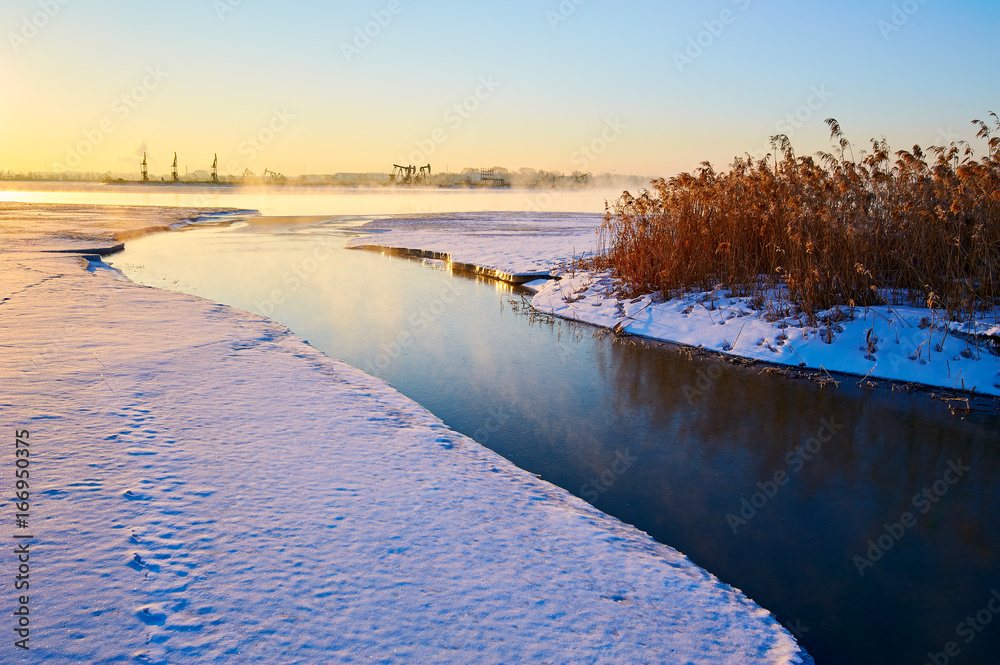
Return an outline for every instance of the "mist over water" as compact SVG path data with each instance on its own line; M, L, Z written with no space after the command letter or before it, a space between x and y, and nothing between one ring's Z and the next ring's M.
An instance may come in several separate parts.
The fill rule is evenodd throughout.
M201 208L215 207L258 210L264 215L285 216L328 215L368 215L500 211L578 212L604 213L605 201L615 201L623 191L619 189L580 188L532 189L504 188L500 189L393 187L310 187L276 186L241 187L184 185L108 185L89 183L8 182L0 184L0 201L69 204L186 207Z

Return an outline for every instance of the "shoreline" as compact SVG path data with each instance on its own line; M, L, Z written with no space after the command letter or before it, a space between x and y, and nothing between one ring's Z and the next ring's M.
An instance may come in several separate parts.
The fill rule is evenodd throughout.
M347 657L500 661L526 657L623 662L676 658L678 662L808 663L812 661L770 614L678 553L445 427L441 421L379 380L329 358L269 319L202 299L112 279L83 258L82 246L98 247L117 233L166 230L132 220L71 240L70 253L43 253L37 248L65 244L67 238L39 236L0 250L0 269L4 274L0 319L6 349L1 360L7 427L29 430L37 450L38 544L47 554L37 571L45 612L31 624L43 656L70 659L144 658L156 663L192 655L218 660L291 657L318 662ZM117 620L95 631L93 613L117 612ZM286 618L268 608L284 607Z
M896 379L809 366L803 367L706 348L704 345L681 342L630 332L564 315L535 309L538 314L592 327L623 341L634 339L648 346L655 345L692 357L704 358L753 369L759 368L761 373L779 376L792 380L804 379L822 388L831 384L838 388L841 381L851 381L864 390L882 390L907 394L918 392L946 404L954 415L958 413L965 414L977 410L1000 410L1000 396L960 391L925 383L909 382ZM538 293L529 283L521 285L533 296ZM966 402L966 408L955 408L951 402Z
M921 323L932 312L900 307L855 308L864 315L831 323L839 331L830 335L832 341L826 341L824 326L795 325L773 324L754 317L741 310L745 300L701 292L663 302L650 295L630 300L613 314L607 311L612 303L616 308L623 302L614 296L598 298L603 311L593 315L572 299L581 295L596 295L579 283L595 277L591 273L565 282L574 293L567 298L561 293L564 283L526 284L533 293L532 306L541 313L598 327L621 337L632 337L672 345L739 364L760 365L777 373L794 373L827 378L836 384L833 375L849 378L873 388L884 382L894 389L919 390L934 398L943 393L942 401L975 400L980 406L992 401L992 408L1000 410L1000 358L980 350L980 358L966 357L961 336L931 327L929 335ZM937 349L939 367L941 356L953 355L946 363L950 382L952 370L958 374L951 386L913 371L906 361L920 361L923 368L934 360L909 357L907 347L901 358L898 352L888 358L889 371L879 369L880 363L875 354L887 347L894 352L889 334L898 328L910 328L897 337L896 345L909 342L918 348L930 335L942 334L952 347ZM685 327L681 321L690 315L703 298L730 303L720 306L716 315L721 319L728 314L734 317L717 323L712 318L712 310L701 313L710 323ZM965 370L957 366L963 361L988 364L977 376L993 382L964 389L957 386ZM863 355L868 330L876 331L877 342L870 359ZM850 342L859 344L856 355L862 356L865 368L854 369L857 359L842 360L855 348ZM708 326L742 323L742 327L723 333ZM852 331L857 338L835 348L834 343L842 336L849 337ZM797 352L787 331L800 334ZM628 304L637 305L631 313L624 312ZM754 345L772 355L752 351ZM991 335L983 338L984 343L997 338ZM742 340L745 344L739 351L735 348Z

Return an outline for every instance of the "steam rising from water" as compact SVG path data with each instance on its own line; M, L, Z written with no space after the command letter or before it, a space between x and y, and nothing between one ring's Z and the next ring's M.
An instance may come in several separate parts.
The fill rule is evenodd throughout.
M622 191L616 188L546 189L398 188L386 187L238 187L182 185L105 185L89 183L18 183L8 183L0 193L0 201L65 204L170 206L202 208L219 207L259 210L262 214L280 216L333 215L353 215L509 211L570 212L603 213L605 201L618 199Z

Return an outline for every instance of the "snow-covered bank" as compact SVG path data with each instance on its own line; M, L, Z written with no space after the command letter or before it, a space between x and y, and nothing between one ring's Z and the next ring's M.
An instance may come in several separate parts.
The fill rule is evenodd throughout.
M619 298L610 275L567 269L575 258L593 251L601 216L496 213L423 219L403 218L374 222L370 227L388 230L383 234L351 241L354 246L366 245L446 252L455 260L472 266L499 267L511 273L535 271L558 275L561 280L528 282L526 286L536 293L531 304L542 312L656 340L693 346L728 355L787 366L923 385L990 396L1000 396L1000 357L994 354L1000 343L1000 324L995 316L973 326L943 320L938 312L910 307L842 308L821 313L819 325L809 325L806 317L793 312L772 322L746 298L728 297L725 291L695 294L665 302L652 295L634 299Z
M0 250L0 401L11 448L14 431L30 431L31 469L31 654L2 645L3 659L103 662L128 659L143 662L324 662L358 660L386 662L517 662L796 663L810 660L768 613L673 550L532 475L457 433L382 382L328 358L271 321L197 298L138 286L78 257L32 252L30 242ZM5 518L0 539L12 543L13 522Z
M613 329L617 332L698 347L723 354L777 364L957 390L972 391L980 395L1000 396L1000 360L992 346L1000 339L1000 324L980 323L974 327L945 321L928 309L905 307L838 308L818 314L815 326L800 312L771 321L746 298L729 297L723 292L693 294L664 302L654 294L628 300L616 296L610 274L578 273L560 280L528 284L536 293L532 301L535 308L543 312Z

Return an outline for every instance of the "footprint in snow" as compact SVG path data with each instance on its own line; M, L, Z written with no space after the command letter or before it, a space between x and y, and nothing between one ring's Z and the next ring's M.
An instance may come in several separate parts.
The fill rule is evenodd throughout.
M131 568L137 571L141 571L145 564L145 563L141 556L137 553L133 553L133 558L126 564Z
M126 565L134 570L139 571L146 570L147 577L149 572L156 573L160 571L160 566L149 562L143 559L143 557L138 553L133 553L133 557Z
M148 626L162 626L166 624L167 614L155 606L146 606L135 613L138 619Z

